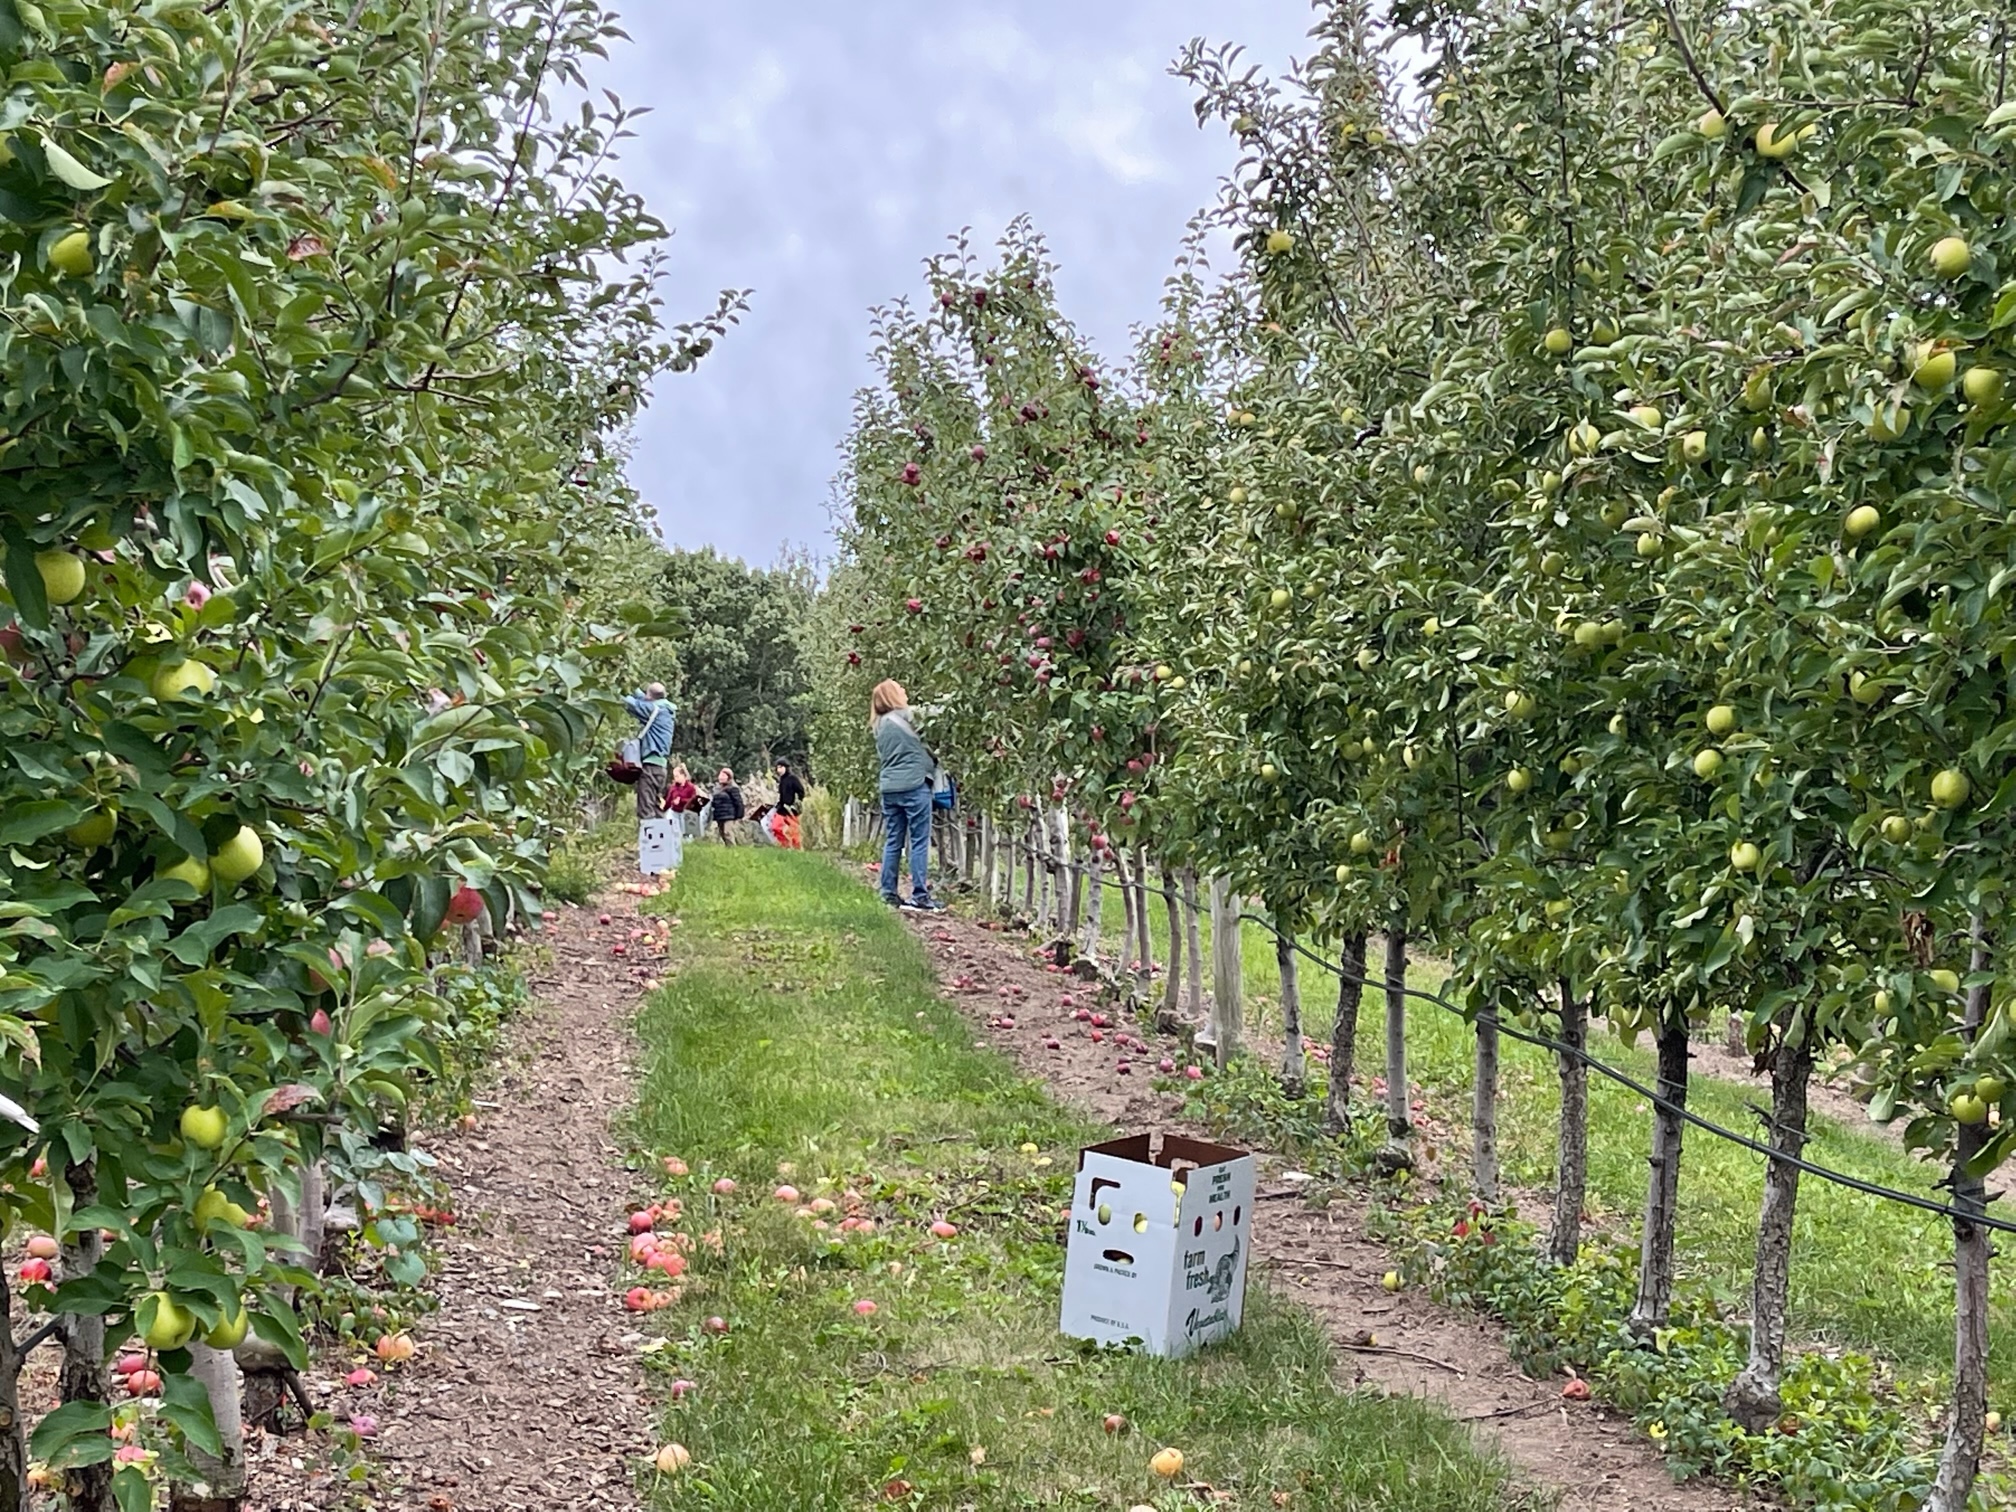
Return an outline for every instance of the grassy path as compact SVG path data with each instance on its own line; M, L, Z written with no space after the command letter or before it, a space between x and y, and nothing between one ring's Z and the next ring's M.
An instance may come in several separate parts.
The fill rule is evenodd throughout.
M1484 1512L1526 1504L1459 1428L1418 1403L1336 1390L1328 1342L1313 1320L1254 1291L1238 1340L1187 1363L1081 1352L1056 1334L1061 1222L1077 1149L1093 1132L974 1041L955 1009L939 998L922 952L894 914L818 856L696 846L667 904L679 913L678 968L639 1021L647 1059L632 1136L654 1157L677 1156L691 1171L670 1183L698 1243L677 1304L648 1316L665 1337L651 1359L668 1397L666 1436L691 1450L691 1466L654 1482L658 1505L750 1512L894 1506L991 1509L1197 1507L1202 1485L1230 1494L1225 1506L1339 1512ZM1179 1446L1188 1463L1175 1485L1155 1480L1147 1461L1161 1445ZM839 1232L846 1217L872 1221L873 1231ZM956 1224L957 1238L935 1240L931 1223ZM740 1183L733 1195L711 1195L723 1175ZM798 1202L773 1197L780 1181L798 1189ZM1125 1432L1104 1431L1111 1413L1129 1420Z
M1792 1328L1807 1338L1872 1353L1934 1389L1950 1374L1952 1347L1951 1231L1943 1219L1811 1178L1802 1184L1794 1252ZM1679 1223L1681 1273L1737 1313L1746 1311L1763 1174L1762 1157L1692 1129L1685 1143ZM1633 1232L1644 1197L1650 1107L1642 1098L1613 1082L1591 1077L1589 1207L1598 1222ZM1507 1040L1503 1048L1500 1154L1506 1180L1531 1190L1551 1186L1559 1097L1553 1058L1542 1050ZM1474 1044L1470 1026L1456 1015L1420 1001L1410 1005L1409 1049L1413 1079L1423 1085L1430 1108L1460 1129L1468 1115ZM1809 1159L1897 1190L1938 1198L1938 1172L1872 1130L1816 1114ZM1243 930L1243 977L1251 1032L1279 1037L1278 976L1272 935L1251 922ZM1702 1074L1690 1090L1690 1108L1730 1129L1760 1135L1756 1106L1768 1106L1768 1087L1744 1088ZM1305 964L1302 973L1305 1034L1327 1044L1334 1017L1336 979ZM2007 1379L2016 1347L2016 1291L1998 1285L1993 1301L1991 1381ZM1646 1085L1656 1076L1652 1054L1606 1035L1591 1045L1597 1056ZM1382 1023L1376 993L1368 991L1356 1046L1361 1076L1377 1073L1383 1061ZM1410 984L1430 992L1442 986L1443 968L1423 960L1410 969ZM1163 905L1150 898L1158 957L1166 940ZM1117 895L1109 893L1107 921L1118 916ZM1117 951L1120 926L1113 922L1106 937ZM1467 1154L1458 1148L1447 1159L1460 1164Z

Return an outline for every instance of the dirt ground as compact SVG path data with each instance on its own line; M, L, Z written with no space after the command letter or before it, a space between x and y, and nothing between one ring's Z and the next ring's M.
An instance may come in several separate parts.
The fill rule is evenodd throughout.
M510 1049L481 1096L476 1127L432 1133L423 1140L453 1195L456 1224L434 1232L439 1265L427 1284L439 1307L413 1329L419 1354L394 1371L360 1357L324 1357L305 1384L339 1421L373 1428L365 1448L373 1506L434 1512L608 1512L637 1507L636 1470L656 1446L654 1397L646 1385L637 1349L645 1342L612 1288L630 1199L644 1184L626 1165L613 1125L631 1102L631 1017L661 957L638 938L638 897L612 892L583 908L562 908L538 939L551 960L532 980L534 1001L509 1030ZM264 1438L247 1448L254 1474L250 1506L275 1512L355 1506L358 1489L298 1438ZM342 1376L362 1363L380 1372L374 1385L349 1388Z
M1599 1407L1562 1401L1559 1381L1534 1381L1513 1362L1496 1328L1475 1314L1446 1309L1415 1288L1388 1294L1381 1281L1392 1262L1384 1244L1369 1235L1364 1201L1346 1197L1320 1210L1299 1200L1298 1174L1278 1157L1257 1151L1263 1220L1254 1224L1255 1263L1282 1292L1311 1308L1327 1323L1356 1381L1384 1391L1427 1398L1465 1422L1532 1481L1559 1494L1564 1512L1630 1507L1633 1512L1723 1512L1755 1503L1707 1482L1675 1485L1649 1441ZM1071 1104L1127 1132L1160 1129L1203 1134L1183 1123L1181 1096L1153 1087L1162 1060L1182 1061L1181 1041L1123 1022L1100 1028L1073 1017L1091 1003L1086 983L1046 966L1029 938L947 914L908 917L938 969L944 992L972 1016L977 1032ZM1368 1349L1358 1342L1369 1332L1376 1343Z

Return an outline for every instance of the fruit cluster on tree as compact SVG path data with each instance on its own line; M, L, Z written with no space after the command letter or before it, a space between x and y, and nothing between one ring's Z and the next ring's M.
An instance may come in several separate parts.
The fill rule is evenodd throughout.
M62 1328L64 1404L35 1428L33 1477L85 1507L144 1506L164 1479L228 1503L240 1486L230 1352L251 1334L299 1363L302 1346L290 1297L313 1262L297 1241L321 1185L375 1172L373 1135L394 1124L435 1056L432 953L451 925L534 918L553 800L587 754L594 633L572 592L582 553L635 516L614 449L651 376L696 362L735 313L665 330L655 301L657 225L609 169L622 111L550 112L611 34L595 0L510 0L480 7L385 0L163 4L126 0L0 0L0 49L11 78L0 124L0 920L0 1088L17 1116L0 1128L0 1215L55 1247L0 1302L52 1311ZM30 1475L9 1332L0 1315L0 1506L21 1506ZM143 1349L159 1406L139 1416L110 1402L107 1360L123 1341ZM405 1250L411 1225L386 1215L366 1230Z
M984 813L1066 804L1094 843L1116 834L1260 899L1285 930L1332 942L1362 975L1367 932L1384 932L1392 974L1414 940L1447 953L1478 1033L1475 1187L1494 1200L1497 1026L1515 1018L1579 1045L1592 1022L1655 1041L1661 1070L1634 1327L1650 1337L1668 1315L1690 1038L1726 1009L1772 1082L1774 1148L1799 1155L1815 1059L1846 1046L1878 1088L1872 1110L1948 1170L1958 1279L1955 1397L1931 1506L1962 1512L1981 1450L1988 1258L1983 1181L2016 1147L2002 916L2016 856L2007 598L2016 567L2004 374L2016 359L2008 18L1993 7L1844 0L1767 11L1710 0L1600 7L1569 0L1402 0L1390 13L1424 60L1403 88L1366 6L1324 7L1314 57L1281 85L1200 44L1179 65L1242 150L1238 169L1185 248L1159 320L1124 365L1097 361L1058 311L1041 242L1018 225L988 268L962 248L929 264L930 306L885 310L842 484L852 509L826 615L831 767L851 758L871 683L902 678ZM1760 1216L1750 1358L1725 1407L1752 1428L1777 1419L1797 1167L1773 1161ZM1566 1053L1555 1255L1577 1250L1583 1066ZM1212 283L1202 250L1228 232L1240 267ZM1405 1160L1404 1060L1392 1143Z

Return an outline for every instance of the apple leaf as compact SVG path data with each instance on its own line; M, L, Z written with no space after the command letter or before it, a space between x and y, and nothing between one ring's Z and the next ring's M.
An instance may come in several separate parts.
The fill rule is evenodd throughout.
M84 192L93 192L110 186L114 180L91 170L58 143L45 136L42 140L44 155L51 172L68 187Z

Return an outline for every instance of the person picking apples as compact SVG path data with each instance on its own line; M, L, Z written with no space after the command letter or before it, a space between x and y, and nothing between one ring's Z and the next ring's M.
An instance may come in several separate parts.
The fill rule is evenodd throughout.
M938 765L916 731L905 688L894 680L884 680L871 691L871 725L880 764L880 794L887 838L880 876L881 894L889 904L913 911L942 911L945 905L933 899L928 888L928 861L933 818L933 789ZM898 871L907 847L913 894L905 901L898 896Z
M636 785L636 812L640 822L659 818L664 810L668 768L676 720L675 706L667 699L667 690L662 683L654 682L624 699L625 707L643 727L638 760L643 772Z

